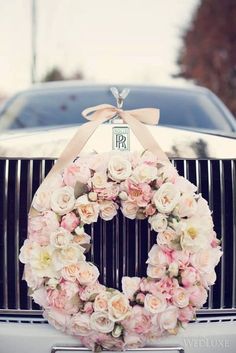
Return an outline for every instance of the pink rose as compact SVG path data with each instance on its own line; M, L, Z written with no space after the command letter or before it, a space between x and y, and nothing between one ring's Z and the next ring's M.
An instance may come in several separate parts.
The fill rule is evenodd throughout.
M189 297L190 303L198 308L202 307L205 302L206 302L207 298L207 293L206 289L202 286L194 285L196 286L193 286L188 289L189 291Z
M76 213L70 212L62 217L61 226L70 232L72 232L79 224L80 223L78 217L74 214Z
M90 284L84 287L82 287L81 286L79 294L82 301L88 301L90 297L92 297L102 292L105 292L106 288L106 287L102 285L98 282L93 283L95 284Z
M178 288L174 288L173 292L172 301L177 307L182 308L186 307L189 303L189 294L187 290L184 288L180 287Z
M148 332L151 328L152 324L151 321L151 317L149 313L142 307L138 305L135 305L132 310L132 314L125 320L122 323L126 330L130 332L134 332L138 334L144 334Z
M199 277L195 268L191 267L186 267L181 273L181 277L182 283L185 287L189 287L196 283L197 280L199 280Z
M179 314L178 319L183 322L188 322L192 320L195 314L195 309L191 308L193 307L188 306L179 310Z
M56 231L59 226L59 224L57 216L54 212L50 211L46 211L41 215L35 217L31 217L29 218L28 227L28 235L30 240L36 242L41 245L45 246L49 244L50 242L50 234L55 231Z
M139 207L146 207L147 205L150 201L153 193L151 187L147 183L143 183L137 184L128 178L123 184L122 182L122 189L124 192L125 190L128 195L129 201L135 202Z
M67 167L64 171L63 175L63 179L66 185L69 186L74 187L77 181L81 182L82 183L87 183L87 182L91 175L88 165L86 162L82 162L79 158L76 162Z

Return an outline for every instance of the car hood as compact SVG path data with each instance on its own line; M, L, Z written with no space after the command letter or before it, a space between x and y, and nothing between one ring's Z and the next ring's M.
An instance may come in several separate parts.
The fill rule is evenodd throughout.
M208 134L160 126L147 126L147 127L164 151L171 157L188 158L236 158L236 139ZM77 131L78 126L65 127L43 128L28 130L14 130L5 132L0 135L0 157L19 158L58 158L66 145ZM84 153L99 152L106 152L112 150L112 128L115 126L125 126L118 124L103 124L97 129L87 143L82 152ZM130 130L130 150L141 150L142 146Z

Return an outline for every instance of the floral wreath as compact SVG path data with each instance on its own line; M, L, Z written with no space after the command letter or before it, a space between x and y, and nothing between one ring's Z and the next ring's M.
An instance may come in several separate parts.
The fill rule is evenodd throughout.
M84 345L93 350L103 349L118 350L129 348L143 347L146 343L165 335L177 333L180 328L195 318L196 312L207 301L207 290L216 280L215 268L222 254L213 226L211 214L207 203L197 191L197 187L181 176L166 158L161 160L150 151L130 153L131 152L114 152L88 155L76 159L59 172L54 172L41 186L35 195L30 210L28 226L28 238L21 249L20 261L25 264L24 278L30 288L32 297L44 310L43 315L52 326L68 334L76 336ZM99 283L99 270L94 264L86 260L85 252L89 251L90 235L86 234L84 226L96 222L99 218L108 221L117 215L118 209L129 219L147 218L151 227L157 234L156 242L148 253L147 266L147 277L122 277L122 291L107 287Z

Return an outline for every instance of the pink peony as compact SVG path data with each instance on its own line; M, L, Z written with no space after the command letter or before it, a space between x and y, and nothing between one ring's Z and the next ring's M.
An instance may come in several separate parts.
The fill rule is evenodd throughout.
M75 214L76 213L70 212L62 217L61 226L70 232L74 231L74 229L78 226L80 222L78 218Z
M64 183L68 186L74 187L77 181L83 183L87 183L87 182L91 175L91 173L90 171L87 163L83 161L77 160L77 161L69 166L64 170L63 177Z

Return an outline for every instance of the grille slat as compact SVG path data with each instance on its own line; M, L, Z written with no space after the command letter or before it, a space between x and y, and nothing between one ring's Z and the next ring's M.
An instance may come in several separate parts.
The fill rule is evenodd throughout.
M3 190L4 195L3 200L3 248L3 308L7 309L8 307L8 264L7 243L7 208L8 192L9 172L9 162L10 161L6 160L5 165L5 172L3 185L4 191Z
M18 252L27 234L27 212L34 194L37 188L54 163L52 160L0 160L1 166L0 173L2 180L0 180L0 230L1 237L0 242L0 313L42 313L36 304L32 304L31 298L26 298L27 292L26 282L21 281L23 267L18 261ZM217 270L217 281L210 291L207 304L203 311L212 312L222 309L230 311L236 306L236 252L236 192L235 181L236 175L235 160L172 160L180 174L184 176L197 185L198 189L208 201L210 207L213 211L213 216L217 234L222 238L222 246L225 254ZM135 276L141 276L145 274L147 253L154 242L156 237L155 232L151 231L150 226L146 220L127 220L120 212L112 221L106 222L100 219L97 224L93 224L85 229L91 236L92 245L89 257L99 268L101 275L100 279L104 284L121 289L121 279L123 275Z
M233 264L232 269L236 269L236 189L235 184L236 178L235 161L231 160L231 164L232 192L232 228L233 250ZM236 308L236 270L232 271L232 308Z

